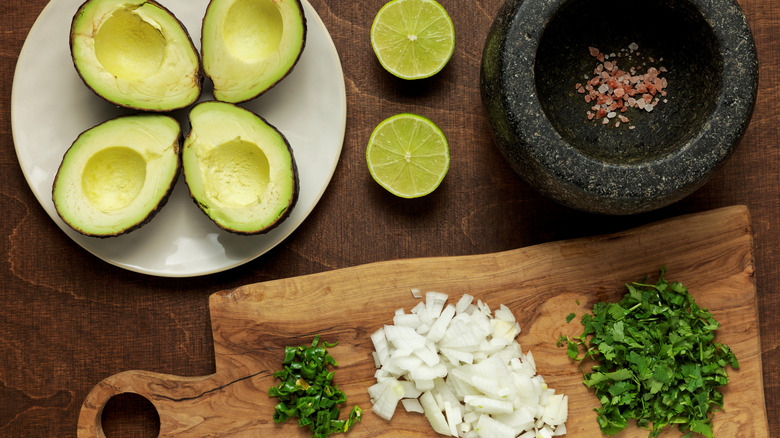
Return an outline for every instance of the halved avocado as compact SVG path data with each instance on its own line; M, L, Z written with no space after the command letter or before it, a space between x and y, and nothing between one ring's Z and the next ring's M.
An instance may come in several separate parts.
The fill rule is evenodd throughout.
M297 169L291 147L283 134L255 113L230 103L214 101L201 102L192 109L189 116L191 129L184 141L182 153L183 172L192 198L205 214L223 229L240 234L258 234L266 232L277 226L286 218L297 201L298 191L298 178Z
M269 89L290 73L297 62L304 48L307 29L305 17L300 0L211 0L204 16L201 39L201 50L205 75L212 80L215 100L236 103L253 99Z
M195 102L200 96L203 77L200 68L200 58L186 29L171 12L154 1L144 0L88 0L79 8L72 21L70 39L71 52L74 64L83 81L97 94L110 102L125 107L148 111L165 112L186 107Z
M102 123L80 134L65 154L54 181L52 196L57 213L71 228L85 235L104 237L115 236L129 232L147 223L167 201L180 170L180 150L181 132L179 123L173 118L166 115L146 113L135 115L126 115Z

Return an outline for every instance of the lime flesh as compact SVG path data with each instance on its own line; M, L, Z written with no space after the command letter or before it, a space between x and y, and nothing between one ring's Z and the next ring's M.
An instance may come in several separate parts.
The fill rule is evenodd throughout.
M373 49L381 65L390 73L400 78L410 80L427 78L441 71L450 59L454 51L455 38L453 23L445 9L434 0L392 0L384 5L376 15L371 30L371 41Z
M374 180L387 190L397 196L405 198L415 198L427 195L438 187L449 170L450 158L448 145L445 135L432 121L422 116L408 113L401 113L393 116L379 123L370 137L366 152L366 159L369 171Z

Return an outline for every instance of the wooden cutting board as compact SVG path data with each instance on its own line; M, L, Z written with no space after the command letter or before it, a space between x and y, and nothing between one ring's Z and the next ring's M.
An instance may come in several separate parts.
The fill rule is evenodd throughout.
M523 330L517 341L534 354L539 372L551 387L569 396L568 437L600 437L593 410L599 402L582 383L579 369L555 343L561 334L578 335L582 328L576 321L598 301L620 299L626 282L655 279L662 266L667 266L667 280L682 282L701 306L710 309L721 324L716 339L732 347L742 368L729 371L731 382L724 390L725 408L714 416L716 437L768 437L762 378L750 217L746 207L736 206L676 218L616 234L543 244L494 254L388 261L299 277L249 285L212 294L210 302L217 373L200 377L184 377L144 371L127 371L111 376L96 385L84 400L78 421L78 437L104 436L99 423L102 409L110 398L121 393L137 393L149 399L159 412L161 436L204 437L302 437L311 436L293 422L278 426L272 420L274 401L267 396L267 389L276 383L271 374L280 367L284 346L309 344L315 334L340 344L329 351L337 359L336 382L349 398L342 416L356 403L364 409L364 419L347 434L352 437L437 437L421 414L407 414L400 406L390 423L371 413L366 389L375 381L370 334L384 324L391 323L395 309L410 309L418 302L409 290L446 292L453 303L466 292L488 303L493 310L503 303L512 309ZM647 437L647 431L634 427L621 433L621 437ZM566 316L574 311L579 317L567 325ZM681 436L676 431L668 430L663 437Z

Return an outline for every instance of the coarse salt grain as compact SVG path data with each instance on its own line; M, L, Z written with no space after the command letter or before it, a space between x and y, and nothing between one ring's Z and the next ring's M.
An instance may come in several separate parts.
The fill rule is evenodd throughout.
M666 97L667 80L659 75L668 71L664 66L657 67L651 66L645 69L646 62L642 59L639 65L632 66L626 71L620 69L616 61L608 61L606 59L627 57L640 56L638 43L631 43L628 48L616 53L605 54L595 47L588 47L589 53L599 61L593 72L593 77L583 76L586 80L585 85L581 83L575 84L576 91L584 96L585 102L596 102L586 114L588 120L602 120L602 124L607 124L609 119L615 119L618 110L621 114L614 126L629 123L629 118L623 115L629 108L643 109L648 112L652 111L659 102L667 103L668 99L660 100L657 96ZM647 57L651 63L655 63L655 58ZM630 125L627 129L634 129L635 125ZM659 63L664 58L658 58Z

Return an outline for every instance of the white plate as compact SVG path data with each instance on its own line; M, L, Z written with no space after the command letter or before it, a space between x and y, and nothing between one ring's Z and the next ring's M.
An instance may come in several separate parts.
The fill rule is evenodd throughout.
M277 245L299 226L318 202L332 177L342 149L346 122L346 97L344 79L338 54L327 30L316 12L306 0L302 0L307 19L308 33L304 52L292 73L271 90L258 98L242 105L260 115L284 133L291 145L299 169L300 189L298 202L287 219L270 233L254 236L240 236L221 230L200 211L190 198L183 177L179 179L168 202L151 222L127 235L105 239L88 237L75 232L59 218L51 200L52 184L63 155L79 133L106 120L127 112L105 102L86 87L78 76L70 58L68 35L71 19L83 0L52 0L41 13L31 30L19 56L13 83L11 103L12 127L17 156L28 183L44 209L63 231L86 250L109 263L133 271L156 276L179 277L195 276L223 271L255 259ZM196 46L200 47L201 20L209 0L161 0L162 4L176 15L188 30ZM176 113L186 134L188 127L185 111ZM201 100L212 99L210 88L205 88Z

